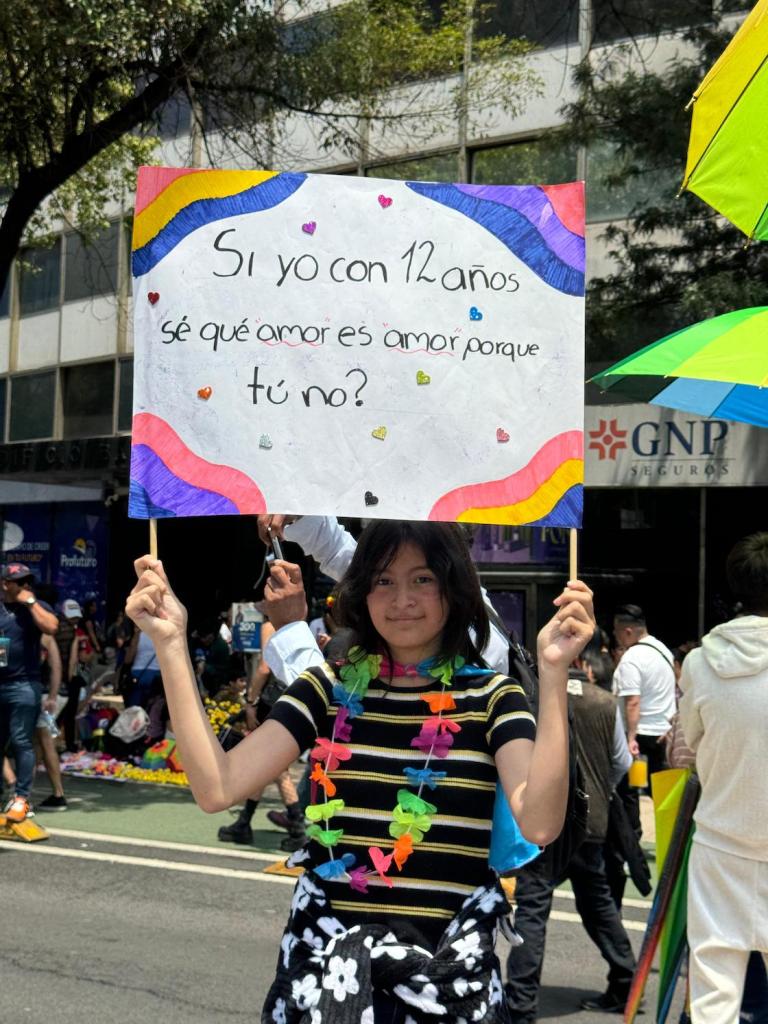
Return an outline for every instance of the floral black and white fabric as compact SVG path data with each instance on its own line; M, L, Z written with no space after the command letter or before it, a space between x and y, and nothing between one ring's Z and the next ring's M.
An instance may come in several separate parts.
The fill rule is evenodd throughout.
M299 879L294 893L290 917L282 939L277 974L262 1011L262 1024L374 1024L373 991L387 992L404 1006L406 1024L424 1024L447 1020L456 1024L504 1024L508 1018L502 991L499 962L494 952L496 928L509 912L509 906L498 880L477 888L445 930L434 954L423 948L401 942L387 926L379 924L344 926L334 914L323 880L310 870Z

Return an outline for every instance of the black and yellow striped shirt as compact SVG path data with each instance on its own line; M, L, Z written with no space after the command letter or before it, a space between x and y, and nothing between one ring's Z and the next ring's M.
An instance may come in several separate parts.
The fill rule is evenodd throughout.
M535 723L521 686L503 675L456 676L449 691L458 706L445 715L462 726L446 758L432 757L429 768L447 773L434 790L425 787L421 796L438 807L431 826L399 873L394 864L387 874L395 884L390 889L374 874L365 893L354 891L344 877L329 883L334 914L348 927L356 923L384 922L402 939L434 948L447 923L455 916L465 898L488 879L488 855L497 773L493 756L502 745L514 739L535 739ZM363 703L363 713L352 720L351 758L329 774L346 806L323 827L344 829L344 835L331 854L336 858L347 852L355 855L357 865L369 865L368 846L379 846L386 855L394 842L388 832L399 789L409 786L404 767L424 768L427 756L410 746L428 717L433 717L421 694L441 691L441 681L419 687L397 688L372 681ZM314 745L317 736L331 737L337 706L330 701L336 677L328 664L306 671L274 705L271 715L291 732L302 750ZM329 860L329 851L313 841L310 845L311 864Z

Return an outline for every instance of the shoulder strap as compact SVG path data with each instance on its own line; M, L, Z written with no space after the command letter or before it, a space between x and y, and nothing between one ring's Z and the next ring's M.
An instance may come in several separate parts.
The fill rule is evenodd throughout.
M654 650L665 662L674 672L674 667L673 665L662 651L654 645L640 641L639 640L635 646L643 646L650 649Z

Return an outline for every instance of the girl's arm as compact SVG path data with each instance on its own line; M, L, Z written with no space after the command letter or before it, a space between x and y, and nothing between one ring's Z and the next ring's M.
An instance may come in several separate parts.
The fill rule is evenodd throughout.
M260 790L287 768L300 755L299 747L288 730L275 721L268 721L229 752L224 752L211 727L199 696L190 659L186 636L187 613L174 594L160 562L146 555L135 562L138 581L127 601L126 613L152 640L158 659L173 728L183 765L196 801L203 810L210 813L222 810Z
M541 631L538 638L539 706L536 741L510 740L495 753L499 777L521 831L530 842L545 846L559 836L564 820L568 791L568 741L567 688L568 668L592 636L595 628L591 590L581 581L571 581L554 603L559 608L553 618Z

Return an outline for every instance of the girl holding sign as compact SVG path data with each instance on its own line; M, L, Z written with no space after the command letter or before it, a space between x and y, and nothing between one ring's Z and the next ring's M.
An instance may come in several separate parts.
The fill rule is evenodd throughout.
M310 845L302 852L307 870L298 881L278 960L277 976L265 1003L262 1020L276 1024L367 1024L463 1020L499 1024L507 1019L494 943L496 926L509 910L502 889L487 864L496 782L500 780L524 837L542 846L554 840L562 826L567 793L567 668L593 634L592 594L582 582L572 581L555 601L556 613L538 636L540 699L538 731L521 688L515 682L484 667L479 653L488 638L488 621L476 574L459 525L377 521L364 530L348 571L340 583L334 614L356 637L344 665L315 667L302 675L277 702L266 724L226 754L211 730L197 694L186 641L186 613L171 589L161 563L147 556L136 562L138 581L127 602L128 615L155 643L182 760L197 802L207 812L221 811L266 785L307 747L312 749L314 796L308 810ZM277 563L286 572L299 571L286 563Z

